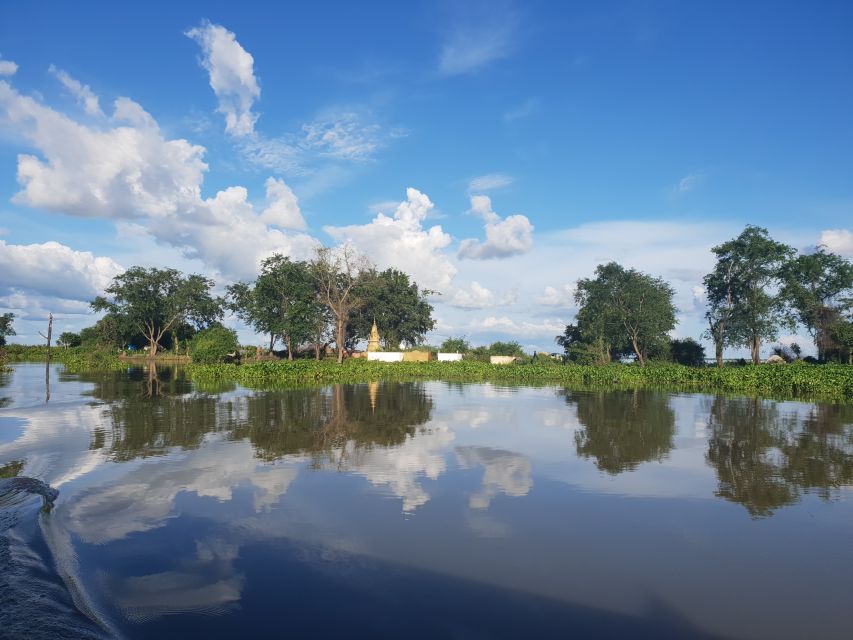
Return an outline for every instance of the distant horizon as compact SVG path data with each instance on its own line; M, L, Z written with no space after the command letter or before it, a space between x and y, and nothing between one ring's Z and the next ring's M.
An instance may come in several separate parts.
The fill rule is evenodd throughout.
M125 8L104 4L7 4L0 8L0 311L16 314L14 343L36 344L52 311L55 335L94 324L88 304L122 270L135 265L175 268L215 279L219 295L230 282L253 280L260 260L274 252L309 260L315 246L351 242L380 268L397 267L434 295L436 329L426 337L430 345L460 335L477 345L516 340L529 352L559 352L554 339L575 316L574 283L611 260L667 280L674 287L678 321L673 337L701 339L705 328L702 277L713 268L712 247L734 237L749 223L767 228L773 238L806 253L818 246L853 259L853 163L853 83L853 4L838 1L809 6L791 2L734 7L615 3L607 8L548 3L420 3L379 4L361 10L343 2L323 7L209 6L200 2ZM803 328L779 338L814 355L814 343ZM225 317L245 345L263 341L234 316ZM726 358L739 358L749 351L729 348Z

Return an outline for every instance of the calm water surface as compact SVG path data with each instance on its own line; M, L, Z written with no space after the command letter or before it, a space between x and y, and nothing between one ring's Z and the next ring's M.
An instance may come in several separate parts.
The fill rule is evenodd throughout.
M316 637L853 638L853 409L843 406L654 392L577 392L561 388L516 388L489 384L385 383L271 391L195 386L174 370L72 375L51 369L48 400L42 365L17 365L0 382L0 637L157 638ZM60 491L53 505L42 497L45 484Z

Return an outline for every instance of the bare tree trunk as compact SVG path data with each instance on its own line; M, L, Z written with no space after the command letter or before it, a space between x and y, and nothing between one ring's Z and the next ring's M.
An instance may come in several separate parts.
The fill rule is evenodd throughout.
M642 353L641 349L638 347L638 343L636 337L632 336L631 339L632 347L634 351L641 366L645 367L645 360Z
M715 339L715 355L716 359L717 367L723 367L723 343L721 339Z
M285 337L285 342L288 353L288 361L293 361L293 358L292 341L289 335Z
M275 334L271 332L270 337L270 344L269 349L270 353L272 353L274 346L275 338Z
M319 361L320 360L321 346L319 342L315 342L314 346L315 354L315 360Z
M336 323L337 361L339 364L343 362L345 339L345 324L342 316L338 316Z
M760 336L754 335L751 340L751 351L752 361L754 365L760 364Z

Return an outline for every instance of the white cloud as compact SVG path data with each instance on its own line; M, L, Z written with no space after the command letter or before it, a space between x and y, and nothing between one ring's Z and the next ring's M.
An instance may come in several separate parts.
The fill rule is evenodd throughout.
M121 266L109 257L96 257L92 253L76 251L57 242L47 242L40 244L20 245L8 244L0 239L0 294L15 291L36 292L69 300L86 301L101 293L115 275L123 271Z
M457 75L471 73L495 61L508 57L514 49L514 25L512 20L508 19L489 24L480 23L457 28L446 38L440 54L439 71L445 75Z
M9 84L0 80L0 124L22 134L45 158L23 154L18 157L18 180L22 188L14 198L18 203L77 216L132 220L159 242L180 249L185 256L198 259L230 278L254 277L259 261L276 251L299 258L309 257L317 241L303 233L288 233L267 224L299 226L298 207L282 181L267 183L270 206L261 214L249 203L246 188L238 186L228 188L205 200L200 196L207 165L203 162L204 148L182 139L167 140L154 119L138 104L127 98L116 99L112 128L89 128L14 90Z
M0 76L12 76L17 72L18 66L15 62L8 60L0 60Z
M487 191L505 187L509 185L513 182L513 178L509 175L497 173L498 174L489 174L476 177L470 180L468 185L468 189L470 193Z
M471 211L485 220L486 242L470 239L462 240L458 254L459 258L478 259L503 258L526 253L532 246L532 232L534 228L525 215L511 215L502 219L491 209L491 201L488 196L479 195L471 197Z
M550 338L563 332L567 323L563 320L557 318L545 319L539 322L521 321L514 320L506 316L489 316L471 323L471 328L475 330L529 337Z
M252 112L252 106L260 96L260 89L253 69L254 59L237 41L234 33L221 26L205 21L199 26L188 31L184 34L196 41L202 49L203 55L200 63L208 71L210 85L219 100L218 111L226 117L226 132L238 137L254 134L254 128L258 115Z
M454 307L469 309L481 309L498 306L513 304L518 296L510 293L500 297L490 290L482 286L479 282L473 281L468 289L457 289L449 299L448 304Z
M573 308L575 304L574 296L576 291L576 285L573 283L560 285L556 287L552 286L546 286L542 295L537 300L542 306L565 308Z
M88 85L83 84L69 75L68 73L50 64L49 72L54 75L65 88L70 92L89 115L102 117L104 115L100 108L98 96L94 94Z
M678 196L683 195L701 185L704 181L706 176L702 173L692 173L685 176L679 180L678 184L671 188L671 194L674 196Z
M522 455L508 451L479 446L462 446L455 449L461 468L485 467L480 490L469 497L469 509L487 509L495 496L499 493L514 497L526 496L532 487L531 465L529 459Z
M350 242L381 268L394 267L410 274L420 286L439 291L447 291L456 270L442 251L451 243L451 238L438 224L424 230L423 222L434 206L427 195L413 188L407 188L407 200L398 205L392 218L380 212L369 224L338 227L328 226L323 229L337 242Z
M297 197L290 188L282 180L269 177L265 183L267 198L270 205L261 213L261 218L265 223L286 229L305 230L306 224L300 210Z
M346 112L320 118L302 126L304 137L301 146L315 151L321 155L344 160L364 160L369 158L384 144L382 128L377 124L365 124L356 113Z
M818 244L826 247L828 251L849 258L853 258L853 232L846 229L834 229L830 230L825 230L821 232Z

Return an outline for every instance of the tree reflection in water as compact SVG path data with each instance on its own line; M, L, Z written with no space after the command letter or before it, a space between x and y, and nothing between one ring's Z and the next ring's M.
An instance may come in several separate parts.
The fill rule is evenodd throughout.
M825 499L832 499L834 490L853 484L853 411L846 405L814 405L805 420L795 414L781 414L777 402L751 398L729 398L717 397L710 403L709 420L710 432L707 459L717 472L719 485L716 495L725 499L743 504L753 517L771 516L775 509L798 502L801 492L813 492Z
M196 449L208 434L222 433L224 437L235 440L250 439L260 460L273 461L289 454L310 453L317 467L334 457L339 463L376 445L386 447L400 444L431 416L433 404L421 383L377 383L255 392L228 397L219 395L235 390L235 385L194 386L181 369L165 367L133 370L126 374L86 374L81 378L96 385L91 395L107 404L104 409L112 426L111 433L95 429L91 445L92 449L109 448L111 459L124 460L162 454L175 447Z
M666 395L645 391L575 392L564 390L564 394L567 402L576 406L578 420L582 426L575 434L575 442L578 455L585 458L594 458L596 466L601 470L613 475L636 469L642 463L666 458L673 446L673 438L675 431L675 417Z

